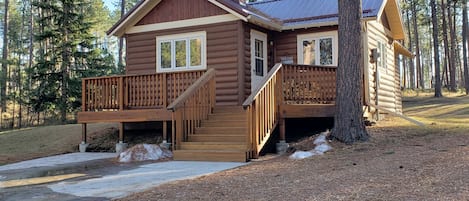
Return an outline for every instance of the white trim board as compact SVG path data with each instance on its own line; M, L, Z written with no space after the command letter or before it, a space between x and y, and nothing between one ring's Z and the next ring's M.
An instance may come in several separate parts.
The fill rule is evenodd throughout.
M229 8L215 0L208 0L208 2L209 2L228 12L232 14L237 17L237 18L242 20L246 22L248 21L248 19L237 12Z
M226 22L234 21L239 20L239 18L231 14L224 14L226 15L221 15L206 17L198 18L183 20L167 22L152 24L136 26L131 27L130 29L126 31L126 34L130 34L146 32L163 30L179 28L194 26L204 25L211 24Z

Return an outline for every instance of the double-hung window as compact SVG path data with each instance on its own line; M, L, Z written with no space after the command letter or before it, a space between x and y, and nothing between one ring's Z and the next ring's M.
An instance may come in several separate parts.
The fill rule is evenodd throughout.
M386 70L387 70L387 49L386 44L380 41L378 41L378 50L379 56L377 60L378 67L383 69Z
M178 71L197 70L201 70L206 69L206 32L194 32L182 34L161 36L157 36L157 72L169 72Z
M328 32L298 35L297 39L298 57L298 64L313 65L337 66L337 57L338 53L337 46L337 32L333 31L334 32Z

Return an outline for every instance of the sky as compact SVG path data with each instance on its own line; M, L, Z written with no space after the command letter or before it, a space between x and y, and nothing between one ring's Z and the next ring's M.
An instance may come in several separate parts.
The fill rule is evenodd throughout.
M115 6L114 4L116 4L114 3L118 1L114 0L103 0L104 3L106 7L107 7L111 10L114 10Z

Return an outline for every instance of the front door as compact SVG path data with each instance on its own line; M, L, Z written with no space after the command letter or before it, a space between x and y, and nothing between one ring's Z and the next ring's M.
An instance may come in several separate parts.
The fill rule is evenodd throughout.
M261 83L263 78L267 75L267 34L258 31L252 30L250 35L251 37L251 91L256 90Z

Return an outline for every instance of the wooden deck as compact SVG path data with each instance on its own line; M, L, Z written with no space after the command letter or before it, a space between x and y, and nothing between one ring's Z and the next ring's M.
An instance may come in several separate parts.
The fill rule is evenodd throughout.
M83 111L78 114L78 122L84 125L83 141L86 141L86 123L105 122L117 122L121 123L120 139L123 139L123 122L161 121L171 121L172 132L170 140L175 156L175 160L206 160L229 161L245 161L251 158L256 158L275 129L280 125L280 140L285 140L285 118L334 117L335 85L335 67L292 65L277 64L264 79L262 84L251 94L241 106L216 106L215 96L216 76L215 70L211 69L206 72L193 72L110 77L83 79ZM168 128L163 128L165 133Z
M83 79L82 86L82 112L78 112L78 123L84 123L109 122L131 122L154 121L167 121L171 120L171 112L165 108L177 98L201 76L205 72L201 71L194 71L192 72L166 73L159 74L137 75L113 76L109 77L89 78Z

